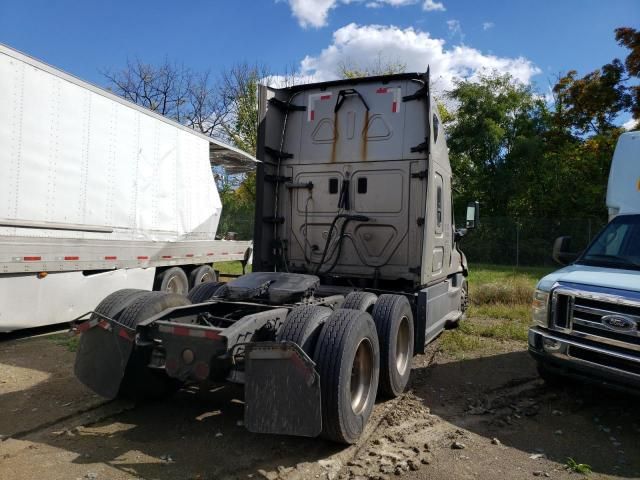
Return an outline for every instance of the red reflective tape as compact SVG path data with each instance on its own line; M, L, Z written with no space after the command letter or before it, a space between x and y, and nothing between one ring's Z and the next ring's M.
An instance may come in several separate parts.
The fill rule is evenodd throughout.
M192 253L184 255L187 257L194 257L194 254Z
M77 330L78 332L82 332L81 333L86 331L92 327L92 325L90 321L87 321L83 323L79 325L78 324Z
M188 328L184 327L180 327L176 326L177 327L173 327L173 334L181 336L188 336L190 335L190 331Z
M209 339L216 340L221 338L219 334L217 332L211 331L204 331L204 336Z
M150 258L147 256L138 256L137 259L140 260L147 260Z
M40 261L41 259L41 257L39 256L24 256L23 259L25 261Z
M79 256L65 256L64 259L66 261L72 261L79 260Z
M133 340L132 339L128 332L123 328L121 328L118 333L118 336L123 338L129 341Z
M106 330L108 330L110 327L110 325L108 321L104 320L101 320L97 325L102 328Z
M397 102L394 101L392 104L392 113L396 113L397 111Z
M221 255L227 255L230 253L228 252L221 252Z
M205 255L210 256L211 256L215 254L212 252L210 252Z
M379 88L375 91L377 92L375 93L382 94L388 93L388 88Z
M331 95L322 95L320 98L320 100L327 100L331 99Z
M117 258L117 256L106 256L105 255L104 260L116 260Z
M164 255L160 258L167 259L169 259L173 257L170 255Z
M315 117L315 111L312 110L310 113L310 120L313 121Z

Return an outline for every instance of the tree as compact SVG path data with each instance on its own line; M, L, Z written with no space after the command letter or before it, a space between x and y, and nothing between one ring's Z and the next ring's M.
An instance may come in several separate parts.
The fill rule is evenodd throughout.
M126 67L119 71L104 70L103 74L108 81L108 88L124 98L183 124L208 136L219 138L224 134L222 128L229 115L229 106L226 102L226 98L218 95L209 72L196 73L180 64L172 63L167 60L156 66L142 62L139 58L134 61L128 60Z
M630 50L629 54L625 60L625 65L628 75L640 79L640 32L634 29L627 27L615 28L615 37L617 42ZM632 97L633 104L631 108L634 119L640 121L640 85L637 84L630 87L630 93Z
M406 63L396 60L387 59L383 57L381 52L379 52L376 59L363 67L353 60L348 59L339 63L337 74L342 78L348 79L364 77L368 76L387 75L398 73L404 73L406 70Z

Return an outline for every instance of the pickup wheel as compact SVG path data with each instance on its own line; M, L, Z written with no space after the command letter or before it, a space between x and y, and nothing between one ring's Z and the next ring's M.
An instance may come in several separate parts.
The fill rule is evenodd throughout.
M224 283L212 281L213 282L208 282L202 283L193 287L188 293L187 298L194 304L201 303L205 302L213 297L216 292Z
M189 276L189 287L192 289L198 285L207 282L216 282L218 279L215 270L209 265L202 265L197 267L192 270Z
M378 299L373 309L372 316L375 323L380 344L380 370L379 393L388 398L396 397L403 392L409 380L414 347L414 321L410 304L406 297L399 295L383 294Z
M296 343L309 357L313 357L318 337L322 326L326 320L331 315L332 311L329 307L310 305L305 305L294 308L287 316L276 336L276 340L280 342L285 341L290 341Z
M162 292L186 295L189 290L189 281L183 269L179 267L172 267L157 274L154 286L154 290Z
M369 292L358 291L354 292L351 292L345 297L345 301L341 306L342 309L351 309L369 312L371 311L378 298L375 294Z
M181 386L180 382L168 376L164 371L152 369L148 367L152 350L151 348L135 345L126 367L123 379L120 386L119 396L131 399L136 401L160 399L176 391ZM131 328L135 328L141 322L169 308L188 305L192 302L182 295L159 292L147 292L133 300L120 316L119 322Z
M322 415L322 436L333 441L349 444L355 443L361 435L373 409L378 383L380 356L378 338L373 320L368 313L356 310L338 309L329 316L321 330L314 355L317 370L320 376Z

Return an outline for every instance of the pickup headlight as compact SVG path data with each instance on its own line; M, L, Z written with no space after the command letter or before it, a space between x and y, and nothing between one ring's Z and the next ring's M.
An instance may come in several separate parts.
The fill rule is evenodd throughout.
M532 318L533 324L545 327L549 326L548 325L548 312L549 292L544 291L536 289L534 293L532 305Z

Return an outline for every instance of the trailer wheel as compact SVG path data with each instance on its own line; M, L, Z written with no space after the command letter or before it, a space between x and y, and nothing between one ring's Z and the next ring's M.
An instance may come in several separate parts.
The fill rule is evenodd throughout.
M202 303L208 300L213 297L216 292L224 283L220 282L213 281L209 282L202 283L193 287L188 293L187 297L193 304Z
M170 377L163 371L148 368L152 349L136 345L128 361L123 379L120 387L119 396L138 401L143 400L153 400L162 398L176 391L182 385L179 381ZM147 292L138 297L122 312L119 322L131 328L135 328L140 322L169 308L192 304L185 296L181 295L162 292Z
M346 309L350 309L371 312L372 309L378 298L375 294L369 292L360 291L350 292L346 297L344 302L340 308Z
M280 342L285 341L290 341L296 343L306 353L312 358L322 325L331 314L332 310L327 307L312 305L305 305L294 308L288 315L276 335L276 340Z
M203 283L208 282L216 282L218 279L215 270L209 265L202 265L197 267L192 270L189 276L189 286L192 290L196 286Z
M384 294L379 297L373 309L372 316L375 323L380 343L380 349L381 353L379 391L383 396L390 398L396 397L404 391L409 379L414 348L414 320L410 304L406 297L399 295Z
M183 269L179 267L172 267L163 271L156 276L156 280L154 286L154 290L162 292L172 293L186 295L189 290L189 281Z
M371 414L374 405L378 383L380 355L378 339L374 322L368 313L356 310L338 309L329 316L321 330L316 347L314 358L317 370L320 375L323 437L341 443L352 444L358 440Z

